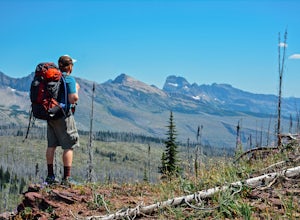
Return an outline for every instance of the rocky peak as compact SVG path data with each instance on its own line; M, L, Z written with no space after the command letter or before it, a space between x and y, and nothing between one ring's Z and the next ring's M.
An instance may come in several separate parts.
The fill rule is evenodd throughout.
M132 78L124 73L121 74L115 78L112 82L112 83L117 84L125 84L126 82L133 81L133 78Z
M158 88L154 86L151 86L147 84L137 80L134 78L123 73L118 76L112 81L112 84L118 84L125 87L134 89L134 91L140 91L146 93L157 93L157 94L165 96L164 92L163 92Z
M180 77L178 77L174 75L170 75L172 76L168 76L164 85L163 90L169 92L179 91L184 90L189 90L191 86L191 85L185 78L178 76Z

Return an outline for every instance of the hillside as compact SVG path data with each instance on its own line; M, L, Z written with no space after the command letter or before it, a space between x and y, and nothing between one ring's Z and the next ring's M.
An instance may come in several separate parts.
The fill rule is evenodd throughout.
M179 140L185 143L189 138L192 142L196 141L197 126L203 126L202 143L220 148L225 147L234 147L236 139L236 128L239 122L241 130L241 141L245 147L250 147L274 142L275 137L274 130L277 118L277 97L273 95L254 94L240 90L226 84L199 85L195 83L191 84L183 77L171 76L167 77L163 89L144 83L125 74L121 74L114 79L101 84L96 83L93 128L96 130L128 132L163 138L165 133L165 126L171 110L173 111ZM30 103L28 96L29 87L33 74L17 79L12 78L0 72L0 114L4 116L0 120L0 125L14 123L25 128L28 122L28 115ZM76 113L77 124L80 130L89 130L92 90L92 82L85 79L77 78L81 88L79 93L80 97ZM298 109L300 98L284 98L282 102L282 132L298 132L299 126L297 125ZM249 138L256 140L250 144ZM293 120L293 128L289 120Z
M229 158L221 158L217 161L211 160L203 166L199 177L195 178L193 173L189 173L185 178L175 178L170 181L162 181L156 184L151 184L147 182L118 184L112 182L92 184L84 184L67 188L60 186L49 186L41 184L33 184L28 187L16 212L1 214L1 219L90 219L121 219L125 218L136 219L243 219L298 219L300 215L299 201L300 189L299 179L300 171L300 156L299 145L295 142L280 150L268 150L261 154L257 151L233 163ZM287 172L280 172L276 175L263 175L276 172L282 170L287 170ZM242 181L240 185L230 183L247 179L251 181ZM292 167L297 167L297 172L290 172ZM252 181L262 175L260 181ZM223 189L218 186L229 187Z

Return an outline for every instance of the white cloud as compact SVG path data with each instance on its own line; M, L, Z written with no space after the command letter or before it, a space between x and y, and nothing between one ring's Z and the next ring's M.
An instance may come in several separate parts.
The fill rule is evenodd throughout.
M279 42L279 47L288 47L288 44L287 44L283 42L281 42L280 44Z
M289 55L289 59L300 59L300 54L294 54L290 56Z

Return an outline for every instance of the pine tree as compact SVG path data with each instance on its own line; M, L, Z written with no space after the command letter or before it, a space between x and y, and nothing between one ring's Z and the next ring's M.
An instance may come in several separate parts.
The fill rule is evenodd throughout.
M162 153L161 162L161 167L159 167L159 172L162 174L166 174L167 172L167 167L166 169L167 165L165 152Z
M162 166L160 169L161 173L171 176L179 174L180 168L179 170L178 161L177 154L178 154L176 142L176 127L174 122L173 115L172 111L170 112L169 125L167 126L168 130L167 134L167 139L165 142L165 147L166 147L165 151L162 156Z

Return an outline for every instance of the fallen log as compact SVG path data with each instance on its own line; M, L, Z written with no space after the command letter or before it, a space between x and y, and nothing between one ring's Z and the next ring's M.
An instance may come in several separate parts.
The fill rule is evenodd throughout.
M148 214L160 209L162 209L168 206L176 206L185 203L193 201L199 202L203 199L212 197L215 193L227 190L231 188L239 187L244 186L252 187L265 186L276 178L281 177L285 177L292 178L300 174L300 166L291 168L277 172L275 172L256 177L252 178L242 181L234 182L227 186L216 187L209 189L200 191L193 194L184 196L178 197L154 204L146 206L138 206L134 208L131 208L117 212L116 213L103 216L92 216L84 218L87 220L94 220L99 219L104 220L119 219L123 219L127 217L132 218L139 216L143 214Z

